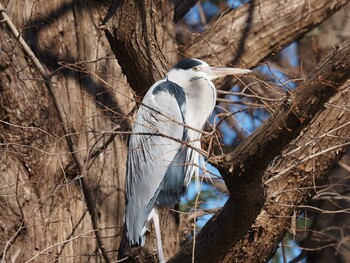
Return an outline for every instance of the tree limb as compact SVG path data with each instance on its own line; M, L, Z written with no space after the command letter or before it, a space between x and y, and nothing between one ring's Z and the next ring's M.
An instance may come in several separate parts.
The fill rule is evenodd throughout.
M146 1L118 1L115 14L108 20L102 28L105 32L113 51L117 58L119 63L131 86L137 94L141 94L146 91L157 81L163 78L170 65L176 63L176 52L170 52L176 48L174 24L169 19L169 15L165 16L162 14L168 14L171 9L170 1L160 1L148 0Z
M222 17L204 34L189 45L185 51L188 56L201 58L212 64L219 62L223 64L230 64L233 60L233 56L226 53L235 54L239 50L235 57L235 62L241 66L250 67L254 66L260 61L310 30L348 2L349 0L321 2L313 0L302 3L296 0L287 3L268 0L262 2L254 0L252 5L246 5ZM232 195L224 207L203 229L196 240L195 253L195 261L200 262L215 262L246 233L264 204L264 192L261 183L263 172L270 160L260 153L260 145L255 144L255 155L244 150L240 160L247 158L242 167L232 167L239 162L232 161L236 156L231 153L231 159L226 160L220 159L213 160L219 166L223 165L222 172L227 182ZM155 60L164 56L161 50L151 50L149 43L153 43L155 34L141 35L145 32L154 32L154 26L142 31L139 25L143 23L147 28L149 20L142 20L142 15L135 4L124 1L119 6L116 13L111 20L107 22L105 29L111 45L133 89L139 94L147 89L157 80L162 78L168 65L162 65ZM279 127L275 124L274 130L282 129L281 137L276 138L270 137L264 148L268 145L272 147L276 146L279 150L299 134L300 130L307 125L328 98L334 95L337 91L330 92L326 91L326 97L322 98L315 103L315 109L299 109L311 101L297 105L305 94L293 93L292 97L285 101L286 105L281 105L280 113L277 117ZM170 262L190 261L192 253L192 243L187 243ZM262 166L260 171L256 166L251 170L249 165L257 165L259 159L247 160L251 156L262 159ZM234 170L244 170L238 173L242 176L232 175ZM155 14L146 8L142 8L147 13ZM152 5L152 1L147 1L146 7ZM241 40L242 32L246 32L245 37ZM279 16L271 16L277 10ZM282 138L284 133L288 134L287 139ZM262 136L254 142L260 142ZM278 155L277 149L272 155ZM131 38L135 43L129 43ZM250 140L255 136L260 133L255 133ZM323 82L318 85L326 86ZM138 69L145 69L142 73ZM245 25L248 20L250 25ZM259 173L254 178L255 172ZM146 38L152 36L151 40ZM156 45L156 49L161 47Z
M174 0L175 7L174 18L174 22L177 23L180 19L184 17L189 10L195 5L198 0L189 0L185 1L181 0Z
M183 48L183 52L188 56L202 59L208 63L214 65L230 65L248 68L256 67L260 63L289 44L303 36L345 5L350 2L349 0L336 0L322 1L314 0L302 1L298 0L282 1L267 0L263 1L258 0L254 0L239 8L231 11L218 19L205 32ZM231 76L216 81L217 88L222 89L229 89L237 80Z
M196 262L218 262L228 249L238 242L247 232L260 212L265 200L262 182L262 177L267 166L281 151L291 141L307 126L316 114L323 110L324 103L333 96L340 91L340 87L350 76L350 42L345 42L334 49L316 68L298 88L290 96L280 107L280 110L271 117L257 130L241 144L237 147L234 152L226 156L216 158L211 160L219 169L221 174L224 178L231 195L221 211L215 214L209 222L203 227L196 240L194 257ZM193 242L187 242L169 262L191 262Z
M316 193L318 185L322 183L328 175L329 171L336 163L349 146L350 142L350 112L348 106L350 102L350 83L349 81L339 89L343 90L337 94L327 105L325 110L321 112L299 136L289 144L281 154L269 165L264 174L266 181L267 198L263 209L257 218L253 226L249 229L247 234L229 251L223 262L231 262L234 256L236 262L267 262L275 252L277 246L287 230L291 227L295 227L292 223L299 212L298 205L305 203ZM254 245L259 242L259 246Z
M215 64L230 65L235 60L234 66L252 68L271 55L277 52L287 45L304 35L345 5L350 2L349 0L334 0L324 1L310 0L306 1L294 0L286 1L262 0L253 0L250 4L246 4L236 10L232 10L214 22L206 31L183 48L186 55L202 59L210 64Z

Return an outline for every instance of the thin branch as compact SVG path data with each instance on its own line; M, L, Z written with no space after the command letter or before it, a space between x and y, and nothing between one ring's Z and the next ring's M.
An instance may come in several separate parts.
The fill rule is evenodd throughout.
M6 244L2 254L2 258L0 262L2 263L6 263L6 254L9 249L16 239L20 233L23 228L23 221L21 221L21 223L19 227L16 232L12 235L10 239Z
M54 247L62 245L66 243L71 242L77 239L82 237L87 234L92 232L96 232L98 230L94 231L89 231L78 235L63 241L59 242L58 242L47 247L31 258L28 260L24 262L27 263L31 262L41 255L45 253L47 251Z

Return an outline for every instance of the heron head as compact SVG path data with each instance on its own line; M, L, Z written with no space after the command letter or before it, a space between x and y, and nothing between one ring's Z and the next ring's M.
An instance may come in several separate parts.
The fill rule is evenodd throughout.
M197 78L204 78L210 81L215 79L229 75L237 75L250 73L251 71L247 69L234 68L224 67L211 67L205 62L198 59L186 59L181 61L174 65L174 67L168 72L167 76L170 80L175 79L175 82L181 82L190 81Z

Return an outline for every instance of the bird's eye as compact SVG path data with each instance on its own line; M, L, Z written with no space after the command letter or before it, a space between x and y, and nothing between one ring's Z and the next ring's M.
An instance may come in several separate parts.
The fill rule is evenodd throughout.
M198 71L200 69L197 67L192 67L193 72L194 71Z

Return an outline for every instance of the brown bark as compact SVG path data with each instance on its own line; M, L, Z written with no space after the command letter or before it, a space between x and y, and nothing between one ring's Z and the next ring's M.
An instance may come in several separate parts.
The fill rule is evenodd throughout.
M275 252L277 247L284 235L286 231L296 226L292 224L299 212L298 206L305 203L317 192L317 188L325 179L331 169L349 146L350 142L350 131L349 127L350 119L350 113L348 107L350 100L350 82L348 82L340 88L340 92L329 101L325 109L313 119L308 128L303 131L269 166L265 172L266 188L267 194L264 207L252 226L247 233L230 251L222 262L232 262L233 257L236 262L267 262Z
M163 78L169 67L176 62L176 53L171 51L176 50L175 33L175 28L172 22L173 14L173 8L168 1L160 1L148 0L146 1L118 1L115 12L110 20L109 18L104 27L106 35L119 63L131 86L138 95L142 95L158 80Z
M308 206L304 207L299 210L304 210L303 216L306 215L309 223L307 229L301 229L296 231L295 239L303 250L296 259L304 258L310 263L315 262L319 263L336 262L346 262L350 255L350 243L349 234L350 217L346 211L350 208L346 195L348 190L350 171L347 167L350 167L350 152L343 156L336 167L329 173L323 185L322 189L317 189L316 194L308 204ZM306 54L317 59L322 56L336 43L349 39L350 33L350 24L343 20L344 16L350 12L350 4L347 4L342 10L320 25L320 27L312 32L308 38L300 42L299 47L300 57L302 60L306 58ZM304 71L314 67L312 61L305 60L303 67ZM323 33L317 35L317 30Z
M8 30L5 23L1 23L0 83L1 91L1 142L3 142L1 164L1 195L3 199L1 213L1 239L6 243L1 243L2 256L17 262L24 262L31 259L36 262L46 262L58 259L68 262L94 262L100 257L97 247L91 223L79 185L75 179L78 174L66 145L55 110L44 83L34 67L30 65L30 59L24 55L14 36ZM23 34L41 60L51 71L56 70L60 61L71 62L96 60L108 54L108 45L102 37L98 24L105 14L98 10L103 6L84 1L9 1L5 7L14 23L20 28L24 28ZM124 97L92 76L89 71L98 74L102 72L107 75L122 80L121 74L116 61L102 59L94 63L81 65L85 72L63 68L54 75L55 88L60 95L60 99L76 146L82 159L86 158L93 145L101 146L101 130L112 130L114 125L111 121L119 114L126 115L130 110L127 87L120 82L113 84ZM111 259L115 258L123 219L123 199L124 177L125 143L122 137L117 137L92 165L86 177L91 187L100 216L103 242ZM22 17L18 11L26 7ZM110 77L110 85L114 82Z
M209 29L199 37L195 39L184 47L184 51L187 55L203 59L210 64L217 65L231 65L250 68L255 66L260 62L302 36L338 10L348 2L348 0L314 1L316 0L307 1L293 0L285 1L263 0L265 1L253 0L250 4L246 4L236 10L229 12L214 22Z
M293 39L300 36L313 27L322 21L331 13L337 10L347 2L345 1L341 3L335 1L330 3L324 4L318 4L315 2L311 3L310 7L315 8L319 12L309 20L305 19L311 15L310 12L301 12L306 15L296 17L292 15L297 13L295 9L291 9L296 6L302 10L305 6L299 2L294 5L287 4L281 3L278 10L283 10L282 15L277 19L271 15L271 4L275 9L275 5L270 2L265 5L265 2L258 5L251 5L251 8L247 7L242 8L233 14L241 11L243 13L237 13L244 16L245 20L235 18L233 24L231 19L226 16L220 21L216 23L212 30L208 30L209 33L208 36L200 37L198 41L190 44L190 49L196 50L191 54L196 54L196 57L204 52L208 55L207 49L201 48L204 46L210 46L210 51L214 50L212 57L217 57L217 50L211 44L215 41L220 42L218 46L222 51L222 57L225 57L225 61L233 57L227 55L227 46L231 46L227 44L227 38L232 39L232 42L238 44L236 45L242 46L239 41L243 41L247 40L240 34L232 34L232 28L238 28L239 32L243 31L242 27L246 28L245 31L247 33L247 37L256 36L254 35L260 36L260 38L254 38L254 39L251 43L250 51L254 48L261 48L261 44L267 44L262 46L269 52L262 52L262 57L257 56L254 52L254 56L250 56L254 61L256 63L266 56L272 53L276 47L280 47L289 43ZM252 186L247 184L243 188L240 183L240 190L245 191L246 195L242 194L243 200L254 200L252 196L256 197L256 207L261 207L263 203L262 195L261 191L251 191ZM270 21L271 24L273 19L279 21L275 24L282 24L284 27L278 29L286 34L283 35L288 35L288 37L278 37L275 35L280 33L276 33L276 28L266 26L265 21ZM120 22L116 23L112 21L109 25L109 31L115 32L118 28L119 32L123 27L120 26ZM250 23L246 23L246 21L253 23L259 15L262 20L253 25L257 26L256 31L250 31L251 26ZM122 65L123 71L128 75L127 71L133 71L134 67L128 67L126 64ZM117 16L123 17L124 20L128 21L124 16L120 16L121 12L116 12L114 19L120 21L121 19L118 20ZM109 38L111 45L115 47L115 49L121 47L115 45L116 41L110 38ZM130 48L130 45L124 40L122 44L122 48ZM261 36L265 33L270 37L263 38L268 42L261 42ZM135 54L135 49L140 47L134 46L127 51ZM221 42L219 37L218 39L218 35L223 36L225 43ZM257 9L259 7L260 14L252 12ZM132 13L129 19L134 19L135 15L136 14ZM132 86L138 91L138 86L131 83ZM125 15L125 8L121 8L123 14ZM290 19L295 19L294 23L290 23ZM240 38L236 37L230 38L230 36L236 36L240 35ZM272 38L277 42L271 43ZM147 60L142 63L146 65L148 62ZM238 21L242 25L240 28L238 23ZM298 130L296 130L294 136L296 136ZM218 28L218 32L213 32ZM205 56L201 56L206 60L207 60ZM130 83L132 81L137 81L129 79ZM248 224L243 229L247 229ZM208 43L210 44L201 45L204 43ZM156 70L155 75L159 74ZM124 52L120 54L125 56ZM189 254L186 254L189 260ZM238 52L239 56L243 55ZM248 207L252 207L251 203ZM135 20L140 21L140 18ZM244 197L251 197L250 199ZM251 12L247 12L248 9ZM281 17L281 20L277 20ZM298 23L298 26L294 25ZM138 39L141 37L135 37ZM247 42L243 42L244 45ZM260 183L258 181L254 183ZM243 205L246 202L242 202ZM256 213L257 216L259 210ZM204 257L200 259L204 260ZM118 53L115 54L118 56ZM204 255L207 255L205 252ZM261 187L257 189L261 189ZM209 258L205 258L207 260ZM245 23L241 22L244 21Z

